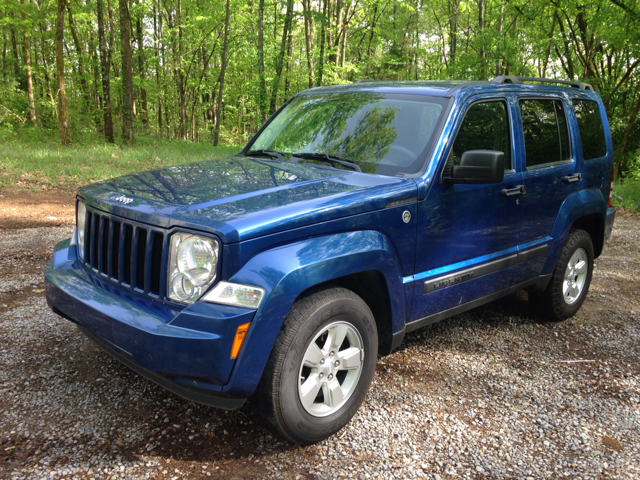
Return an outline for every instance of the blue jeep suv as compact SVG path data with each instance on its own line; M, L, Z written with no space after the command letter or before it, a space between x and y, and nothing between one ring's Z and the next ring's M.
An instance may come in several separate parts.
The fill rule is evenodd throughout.
M138 173L85 186L77 192L77 227L71 239L57 245L45 272L47 302L56 313L74 322L87 337L131 368L186 399L225 409L238 409L248 398L270 430L292 442L310 445L339 431L362 405L374 373L377 356L387 354L400 345L406 333L522 289L552 319L561 320L575 314L587 295L594 263L611 231L615 213L609 206L612 157L611 134L602 101L589 84L505 76L489 82L368 82L310 89L297 94L276 112L240 153L230 157Z

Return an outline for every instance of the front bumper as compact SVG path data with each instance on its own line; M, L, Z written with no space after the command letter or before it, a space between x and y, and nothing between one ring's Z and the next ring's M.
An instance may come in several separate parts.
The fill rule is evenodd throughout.
M57 245L53 260L48 263L45 270L45 283L47 303L55 312L77 324L83 333L109 354L134 370L178 395L193 401L225 409L241 408L246 399L234 396L232 391L223 391L230 378L236 361L230 358L230 350L237 326L252 321L255 310L198 302L184 309L176 308L123 291L86 272L79 264L75 255L75 247L65 242Z
M610 236L612 231L615 218L615 209L611 208L608 208L607 211L605 229L604 237L604 241L607 241Z

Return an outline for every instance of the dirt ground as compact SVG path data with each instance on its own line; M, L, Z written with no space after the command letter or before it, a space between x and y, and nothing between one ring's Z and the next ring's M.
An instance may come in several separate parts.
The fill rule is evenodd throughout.
M561 323L546 322L531 309L524 291L408 335L399 350L377 362L376 376L367 400L351 423L333 438L306 448L287 444L269 435L247 406L235 412L222 412L185 401L131 372L82 337L70 322L54 315L45 304L42 272L56 242L68 236L74 221L74 194L62 192L40 194L0 191L0 428L0 478L243 478L434 478L580 478L585 479L640 478L640 360L640 216L618 211L614 232L596 266L588 298L576 317Z
M0 190L0 230L6 229L29 228L45 226L73 225L74 221L75 201L75 192L63 192L34 193L26 191Z

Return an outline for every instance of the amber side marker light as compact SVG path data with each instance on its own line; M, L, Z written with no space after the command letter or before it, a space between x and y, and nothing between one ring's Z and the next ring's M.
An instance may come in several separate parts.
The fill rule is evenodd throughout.
M235 334L232 346L230 359L236 359L246 337L246 335L251 324L251 322L249 322L238 326Z

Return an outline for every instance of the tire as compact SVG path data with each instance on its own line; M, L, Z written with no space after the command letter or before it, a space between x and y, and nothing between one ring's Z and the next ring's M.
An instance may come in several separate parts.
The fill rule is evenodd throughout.
M538 307L542 314L554 321L561 321L573 316L580 308L586 298L593 272L594 252L590 235L586 231L575 229L570 231L554 270L552 277L546 289L541 292L529 292L529 301Z
M377 329L374 318L368 306L359 296L343 288L331 287L316 291L296 301L289 312L279 333L257 390L251 402L257 415L271 432L293 443L308 445L322 440L336 433L348 423L364 401L375 371L378 343ZM338 345L341 335L345 339Z

